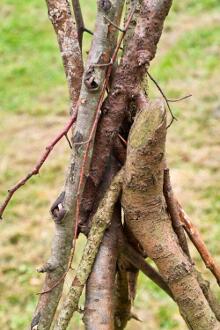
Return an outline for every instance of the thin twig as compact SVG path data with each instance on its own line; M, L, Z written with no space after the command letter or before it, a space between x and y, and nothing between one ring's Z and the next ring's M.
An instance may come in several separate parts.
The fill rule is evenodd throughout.
M72 145L67 133L66 132L65 137L70 148L71 149L72 149Z
M220 266L216 265L214 260L207 248L198 230L195 225L191 222L191 220L184 210L183 209L180 203L176 199L177 208L179 213L180 219L190 239L196 248L205 264L208 269L212 272L216 279L219 286L220 286Z
M187 94L189 95L186 95L182 97L175 99L168 99L167 97L167 101L173 103L171 102L175 103L173 102L178 102L186 99L192 97L192 94Z
M169 111L171 115L171 120L167 127L168 129L171 126L174 120L178 120L177 119L173 114L173 113L169 104L169 102L165 94L162 89L157 82L152 76L149 72L148 70L147 73L147 74L152 82L154 83L163 97L165 101Z
M44 152L39 160L34 167L25 177L20 180L12 187L8 190L8 194L6 198L0 208L0 218L1 220L4 212L4 211L9 203L15 192L21 187L33 176L39 174L39 172L49 155L57 143L65 136L72 126L75 121L77 116L75 112L70 118L66 125L65 126L62 130L46 147Z

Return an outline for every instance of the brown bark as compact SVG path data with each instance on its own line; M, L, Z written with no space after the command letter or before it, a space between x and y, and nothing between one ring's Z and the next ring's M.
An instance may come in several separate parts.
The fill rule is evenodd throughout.
M164 189L163 187L164 194L166 201L168 212L170 214L173 227L174 230L179 240L179 243L184 252L188 257L191 262L192 262L189 250L187 241L183 227L182 223L181 223L177 208L175 201L170 179L169 170L170 169L166 168L164 170Z
M114 290L115 282L116 264L118 255L117 248L117 234L120 218L120 208L116 207L113 217L111 225L105 234L94 264L92 271L86 285L86 294L85 311L83 319L85 325L85 329L92 330L102 329L103 330L114 330L114 317L115 303Z
M177 200L175 200L175 202L180 219L189 237L199 253L205 264L208 269L212 272L216 279L219 286L220 286L220 269L219 265L216 264L213 258L203 240L197 228L193 224L190 219Z
M116 288L115 293L116 297L115 306L115 325L114 329L117 330L123 330L126 326L127 323L131 316L131 311L132 301L131 297L129 293L129 282L127 269L128 263L122 256L118 261L118 270L116 278L116 285L115 283Z
M161 101L150 102L147 109L142 110L137 117L129 135L129 139L122 198L127 224L135 236L144 248L148 255L156 264L161 274L167 283L179 307L180 311L190 328L194 330L220 329L220 325L209 305L198 283L193 267L183 252L178 243L177 238L174 232L169 218L166 212L165 202L163 196L163 180L165 147L166 127L165 112L163 104Z
M93 156L90 172L90 179L85 189L86 197L83 197L83 204L81 212L81 220L83 224L86 220L86 216L91 212L91 206L95 199L95 193L89 194L88 191L94 192L102 179L103 173L111 152L113 145L128 109L127 105L129 99L137 98L140 91L140 86L152 59L154 58L159 40L162 32L164 21L172 4L172 0L144 0L141 5L140 14L137 20L137 24L132 38L127 43L127 49L122 58L120 64L115 71L112 83L112 86L107 98L102 107L102 116L99 123L96 134Z

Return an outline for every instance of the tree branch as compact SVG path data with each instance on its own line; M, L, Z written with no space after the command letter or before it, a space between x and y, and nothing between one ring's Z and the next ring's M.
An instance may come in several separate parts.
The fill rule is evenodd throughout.
M20 180L12 187L8 190L8 194L6 198L2 204L0 208L0 219L2 219L3 214L5 210L16 191L24 185L25 185L28 180L33 176L39 174L39 172L41 168L56 145L63 137L67 135L67 133L70 129L76 120L76 113L73 113L68 122L61 132L45 147L45 150L39 160L34 167L25 177Z
M172 4L172 0L158 1L144 0L141 5L140 14L137 19L137 24L132 37L127 41L128 45L119 65L116 69L108 96L102 107L102 116L97 129L94 148L93 156L90 173L90 177L93 182L94 190L99 184L102 178L104 169L107 163L115 140L127 112L127 106L129 99L133 99L138 95L141 88L142 80L146 73L152 59L154 58L159 40L162 32L164 21ZM88 204L92 205L95 198L95 194L91 194L89 198ZM133 15L137 15L138 7ZM82 223L87 220L82 218ZM131 24L134 24L132 19Z
M71 101L71 113L76 106L78 99L82 80L83 68L82 55L78 40L77 34L72 15L71 14L70 5L68 0L46 0L47 5L48 9L48 15L54 28L57 38L62 58L66 76L68 84L70 97Z
M92 140L87 143L83 143L90 140L92 134L95 134L96 124L93 123L99 118L99 104L103 93L102 88L106 80L106 71L101 67L94 68L94 64L108 62L114 52L114 48L117 42L117 31L114 29L109 30L108 25L103 17L107 10L109 17L117 22L120 20L123 2L123 0L117 1L112 1L110 7L106 8L104 2L99 0L95 31L92 44L83 78L77 109L78 109L77 119L72 140L72 152L64 189L64 199L62 203L62 216L58 217L59 221L55 223L55 234L53 238L51 254L48 262L42 268L47 274L36 312L34 318L38 320L38 329L48 330L52 321L62 292L63 284L67 271L70 269L75 247L75 241L77 229L76 212L81 193L76 193L84 189L84 184L90 163L90 157L85 156L89 150L92 154ZM58 10L52 10L51 16L60 18L62 24L66 24L62 22L63 14L63 9L66 4L66 0L62 0L62 6L59 0L61 14ZM83 175L80 177L85 159L87 164ZM70 41L67 37L66 41Z
M102 329L103 330L114 330L114 321L115 301L114 297L115 289L115 284L116 264L118 255L117 242L117 233L120 222L121 212L120 206L116 205L113 215L110 227L106 230L100 246L91 272L86 285L86 295L85 310L83 320L85 324L85 329L90 330Z
M78 308L78 302L82 292L83 288L90 273L96 256L102 239L105 231L111 220L113 214L114 206L120 194L123 174L123 170L121 170L116 176L113 181L105 196L101 202L97 211L92 220L92 225L85 248L74 279L71 286L66 299L65 299L60 312L58 316L56 324L54 330L65 330L73 314Z
M189 250L188 245L183 227L180 220L178 212L176 207L176 203L174 201L174 196L171 184L169 170L170 169L166 168L164 170L164 185L163 190L166 201L169 215L170 214L173 227L176 234L179 240L180 245L184 252L188 257L192 264L192 261Z
M125 167L125 175L123 189L122 202L125 214L125 218L127 225L148 255L154 261L157 266L159 271L169 287L178 306L181 314L193 330L204 330L202 329L216 330L220 328L220 325L201 290L200 286L194 273L193 267L179 245L170 220L167 214L163 194L163 179L165 156L166 122L164 104L160 101L150 102L147 109L143 109L137 116L131 130L129 135L127 157Z
M198 230L195 226L191 221L189 217L183 209L180 203L176 200L177 209L179 214L180 219L190 239L196 248L205 264L208 269L212 272L216 279L219 286L220 286L220 269L218 265L217 266L213 258L207 248Z

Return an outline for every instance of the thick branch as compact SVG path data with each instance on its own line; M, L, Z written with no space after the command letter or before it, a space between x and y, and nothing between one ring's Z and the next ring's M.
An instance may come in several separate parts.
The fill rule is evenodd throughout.
M109 189L102 200L98 209L92 220L92 225L85 248L74 279L72 283L71 287L60 311L54 330L65 330L73 314L78 308L78 302L81 295L86 281L90 273L104 233L112 218L114 206L119 196L121 189L123 170L121 170L116 176L113 181Z
M163 196L163 183L166 125L164 104L160 101L150 103L147 109L143 109L137 116L130 132L128 145L127 158L125 168L125 176L123 188L123 196L122 200L125 214L125 218L128 226L143 247L147 254L156 264L160 272L170 289L182 315L191 329L196 330L212 329L219 330L220 326L202 291L195 275L193 267L183 252L179 245L171 223L167 213Z
M139 92L140 86L151 60L154 58L158 42L162 32L163 24L172 2L171 0L143 0L141 7L140 14L138 17L137 24L135 31L127 44L126 49L120 64L116 70L113 79L110 92L102 107L102 116L96 134L94 153L91 166L90 177L93 182L94 187L98 186L102 178L104 169L108 161L113 145L126 114L127 110L128 99L135 97ZM86 205L92 205L95 198L95 194L91 194L90 199ZM82 222L86 221L84 215L90 211L82 209ZM139 10L138 6L135 11Z
M114 330L114 313L115 307L114 300L116 264L118 255L117 244L117 234L121 213L120 207L116 206L113 216L111 225L106 231L99 249L93 268L86 285L86 294L85 311L83 319L85 325L85 329L90 330L95 330L99 329L106 330Z
M63 207L62 211L62 216L57 217L56 230L52 246L51 256L48 262L42 267L40 271L47 272L43 288L44 294L41 294L35 312L31 325L31 329L37 325L39 330L44 329L44 330L49 329L55 313L62 291L64 275L72 243L72 219L70 218L61 225L60 224L66 214L66 210L70 207L71 201L70 191L72 187L72 182L66 185L65 194L65 198L62 202ZM57 37L64 66L66 76L68 83L69 91L71 102L71 108L72 118L76 119L78 98L80 89L83 70L82 57L78 41L77 34L71 13L69 3L67 0L46 0L49 17L53 25ZM71 165L67 176L71 175L72 170ZM55 286L56 286L52 291L51 288ZM69 131L66 131L64 135Z

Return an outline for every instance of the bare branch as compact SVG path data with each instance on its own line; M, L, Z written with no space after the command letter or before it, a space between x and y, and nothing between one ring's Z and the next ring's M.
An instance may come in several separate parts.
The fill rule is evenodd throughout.
M107 330L114 329L114 321L115 301L114 297L115 289L115 282L116 266L118 254L117 243L117 234L119 223L120 223L121 209L116 205L113 215L110 227L106 230L100 246L90 275L86 284L86 297L83 320L85 324L85 329L89 330L94 329L98 329Z
M166 120L163 102L159 101L150 102L148 108L139 112L135 120L129 135L127 157L125 167L125 176L123 182L123 189L122 202L125 214L125 220L129 228L147 254L155 263L160 273L166 282L170 289L183 317L193 330L197 330L208 329L212 330L219 329L219 323L203 293L195 275L193 267L179 245L170 220L167 214L163 194L163 182L166 128Z
M25 177L20 180L12 187L8 190L8 194L4 202L3 203L0 208L0 219L2 219L2 216L5 210L16 191L24 185L25 185L28 180L33 176L39 174L39 172L41 168L56 145L64 136L67 136L67 132L69 131L73 124L76 120L76 113L74 113L70 118L68 122L64 128L62 130L46 147L44 152L34 167Z
M163 189L169 215L170 213L172 223L175 233L176 233L179 240L180 245L184 252L188 257L192 264L192 261L189 250L188 245L183 227L181 222L179 216L176 206L176 204L174 201L174 196L170 180L169 168L165 168L164 171L164 189Z
M198 230L189 217L183 209L180 203L176 200L177 208L180 218L181 221L189 237L194 245L202 258L207 268L212 272L216 279L219 286L220 286L220 269L218 265L217 266L213 258L207 248Z
M60 312L58 316L56 324L54 330L65 330L73 314L78 308L78 302L87 279L90 273L98 250L105 231L111 220L113 214L114 206L119 196L121 189L123 173L122 169L116 176L100 204L98 209L92 220L92 225L85 248L74 279L71 286L66 299L65 299Z
M161 1L153 1L144 0L141 4L140 14L137 19L137 24L131 19L131 25L136 24L135 31L129 40L126 40L126 51L123 56L119 65L116 69L108 96L102 107L102 116L96 134L93 156L90 173L90 177L93 182L94 189L98 186L102 178L103 171L108 161L115 140L127 112L127 105L129 100L135 98L140 92L142 81L150 64L150 61L154 58L159 40L163 29L163 24L172 2L171 0ZM95 197L95 193L89 197L91 205ZM135 16L138 9L136 7ZM83 223L87 219L82 219Z

